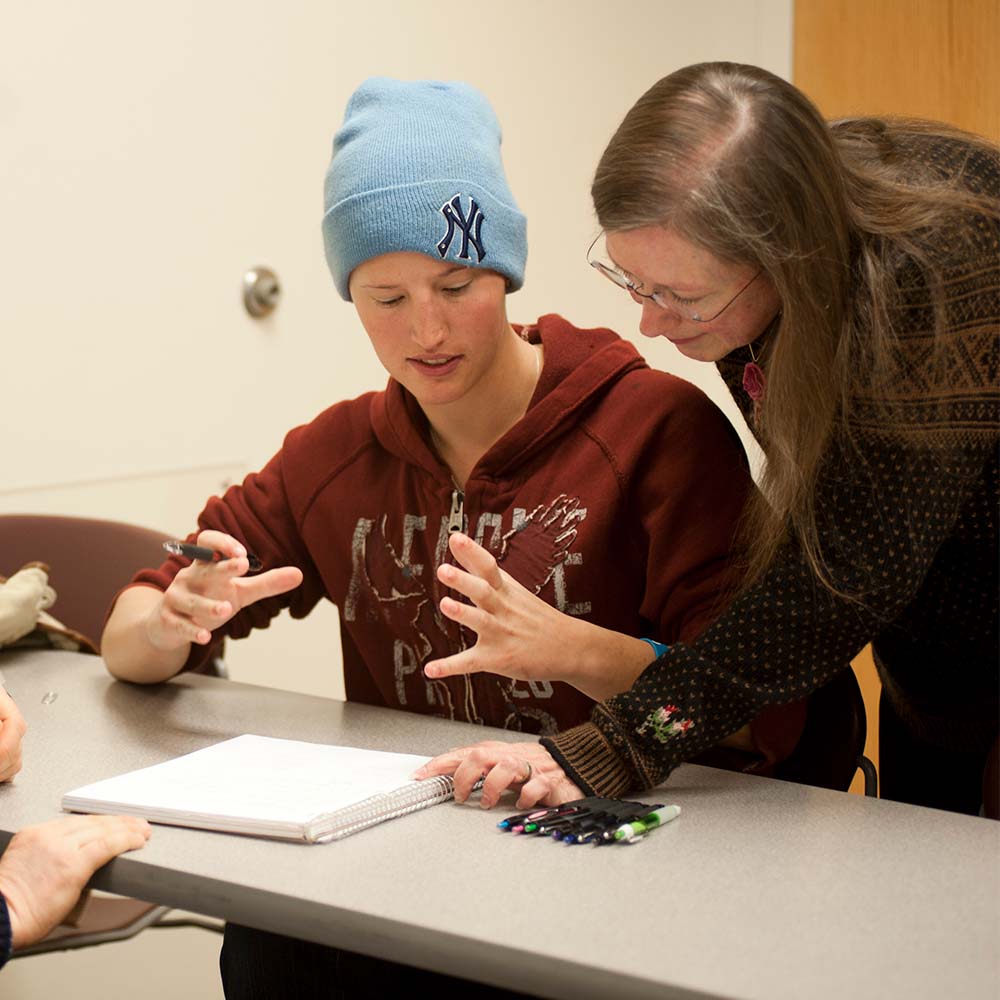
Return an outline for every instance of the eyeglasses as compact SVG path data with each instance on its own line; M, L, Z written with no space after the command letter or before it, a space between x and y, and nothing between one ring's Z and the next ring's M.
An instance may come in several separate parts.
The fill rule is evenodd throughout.
M611 261L604 247L605 234L601 232L591 245L587 254L587 262L601 274L617 286L629 292L635 301L650 300L661 309L687 320L698 323L708 323L713 321L729 308L762 273L761 268L727 301L717 309L713 300L718 297L714 294L691 300L685 299L668 290L648 292L642 292L643 284ZM706 307L712 312L705 316Z

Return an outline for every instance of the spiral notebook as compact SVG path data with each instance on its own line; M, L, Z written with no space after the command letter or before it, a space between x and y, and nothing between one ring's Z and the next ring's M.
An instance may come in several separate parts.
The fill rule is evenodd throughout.
M153 822L227 832L316 843L339 839L377 824L452 799L454 786L450 776L411 781L410 774L430 758L419 756L296 741L247 734L161 763L74 789L63 796L62 809L75 812L136 815Z

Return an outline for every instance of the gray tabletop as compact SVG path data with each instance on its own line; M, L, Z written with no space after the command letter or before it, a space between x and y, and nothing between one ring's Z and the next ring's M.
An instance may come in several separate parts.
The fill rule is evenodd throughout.
M99 873L94 885L112 891L550 997L721 997L730 998L997 997L1000 993L1000 823L693 766L684 766L657 798L682 805L683 816L633 847L571 847L498 833L494 823L512 807L486 812L473 805L444 804L328 845L308 846L159 826L144 850L117 859ZM515 734L208 678L186 675L161 686L141 687L112 681L96 658L60 652L0 653L5 680L29 724L24 769L12 785L0 786L0 845L18 828L56 816L65 790L160 761L245 732L429 755L477 738L513 739Z

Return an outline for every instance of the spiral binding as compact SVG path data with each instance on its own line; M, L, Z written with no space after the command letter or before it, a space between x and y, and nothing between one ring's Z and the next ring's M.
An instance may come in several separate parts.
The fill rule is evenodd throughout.
M320 842L343 838L390 819L409 814L452 799L454 792L454 782L451 776L436 776L389 792L379 793L343 809L316 817L306 829L306 840Z

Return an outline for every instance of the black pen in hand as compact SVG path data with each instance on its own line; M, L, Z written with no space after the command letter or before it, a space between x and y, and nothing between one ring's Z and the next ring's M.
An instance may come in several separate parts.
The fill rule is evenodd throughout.
M167 552L194 560L209 562L226 561L229 557L211 548L177 541L163 541L163 547ZM262 562L255 555L248 553L249 573L259 572L263 567Z

